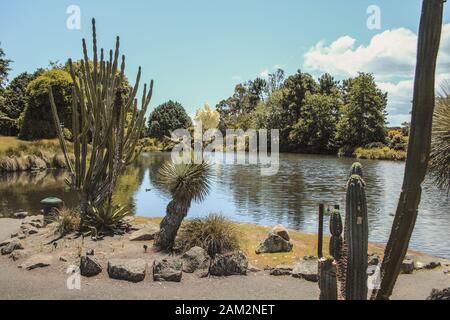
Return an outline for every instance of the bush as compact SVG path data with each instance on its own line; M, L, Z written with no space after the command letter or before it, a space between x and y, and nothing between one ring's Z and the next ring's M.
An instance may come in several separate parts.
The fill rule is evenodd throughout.
M406 160L406 152L399 150L395 150L386 146L382 148L374 148L370 149L362 148L357 148L354 153L357 159L361 159L384 160L389 160L402 161Z
M55 227L55 233L61 236L74 232L79 230L80 224L80 218L79 213L67 208L57 209L55 208L51 217L51 221Z
M162 139L166 136L171 137L170 132L179 129L186 129L192 126L192 122L190 118L181 104L177 102L169 101L159 106L152 112L148 121L149 131L149 135L154 138Z
M55 101L61 121L66 126L71 126L71 100L72 80L70 76L66 71L58 69L54 69L45 72L40 75L27 86L27 94L29 98L27 107L24 114L23 124L20 130L19 138L23 140L33 140L56 137L56 133L50 105L48 87L52 86Z
M197 246L201 247L206 250L211 257L217 254L239 249L239 233L231 221L228 220L223 216L219 214L211 214L202 219L195 219L184 223L181 228L176 241L176 249L182 252L186 252L191 248Z
M105 233L111 233L113 234L122 229L124 225L124 218L131 214L126 208L119 205L114 205L109 203L105 203L103 207L97 208L91 208L88 213L86 217L83 217L83 225L95 231L95 235Z

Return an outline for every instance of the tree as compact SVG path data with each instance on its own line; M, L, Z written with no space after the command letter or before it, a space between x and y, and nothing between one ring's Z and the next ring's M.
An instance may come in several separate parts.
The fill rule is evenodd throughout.
M422 10L418 35L418 50L413 97L412 116L404 178L399 200L388 243L385 249L381 270L381 282L380 289L372 294L378 299L389 299L392 293L401 268L402 262L406 254L418 214L418 207L420 203L422 190L421 185L425 177L430 154L432 130L432 120L435 103L435 76L437 57L439 49L442 26L444 0L423 0Z
M300 116L298 122L293 126L293 130L289 133L289 138L292 143L298 146L301 151L318 152L328 152L335 149L334 139L336 131L336 127L339 115L340 101L339 97L335 95L328 95L320 93L312 94L308 92L306 95L304 104L300 112Z
M0 46L0 93L3 91L5 83L7 80L9 72L11 69L9 66L12 61L13 60L7 59L5 58L5 54L2 48Z
M195 120L197 122L201 122L203 127L203 130L213 129L217 128L218 125L220 121L220 113L215 110L211 109L208 103L205 103L204 107L202 109L198 109L196 113Z
M171 100L160 105L152 112L148 121L149 131L150 136L156 138L161 139L165 137L165 136L169 137L172 136L170 132L179 129L184 129L188 128L192 126L192 121L181 104L177 102Z
M341 111L341 117L337 127L337 139L340 145L353 147L364 146L370 143L377 142L385 143L386 131L386 114L387 94L382 92L377 86L372 74L360 73L356 78L352 78L344 81L344 104Z
M24 115L23 124L20 129L19 138L25 140L33 140L47 138L55 138L56 134L55 125L53 121L49 96L49 86L53 87L53 94L60 118L62 121L61 125L69 127L72 119L72 113L71 109L72 99L72 86L73 82L69 73L60 69L54 69L45 71L29 84L26 93L28 97L28 103Z
M159 250L168 251L172 250L177 233L183 220L186 216L193 200L196 201L202 201L207 195L210 189L211 171L211 165L205 162L198 164L176 164L170 162L163 165L158 172L158 180L160 185L171 193L172 199L167 206L166 215L160 224L160 231L155 240L155 245Z

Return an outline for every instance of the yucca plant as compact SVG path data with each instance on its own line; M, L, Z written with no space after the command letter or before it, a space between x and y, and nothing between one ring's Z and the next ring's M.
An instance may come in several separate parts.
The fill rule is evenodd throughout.
M450 82L446 82L442 89L442 94L437 98L436 103L433 120L433 124L432 139L429 169L437 184L448 192L450 192Z
M104 221L97 216L109 216L102 229L112 224L110 218L119 219L123 213L113 213L110 208L102 214L105 204L110 202L112 194L118 179L125 167L131 163L139 155L140 151L136 146L143 129L145 121L144 116L152 96L153 86L152 80L148 92L145 84L139 111L136 96L138 91L141 74L140 66L135 85L125 100L120 87L125 78L125 56L122 56L119 70L119 37L116 38L116 44L114 52L110 49L109 60L105 59L103 49L100 50L100 61L98 57L95 22L93 18L92 22L93 48L93 61L89 60L85 39L82 42L84 58L80 61L81 67L76 69L70 58L68 62L73 83L72 96L72 123L73 145L75 160L71 161L69 156L68 149L61 127L51 88L49 88L49 95L58 138L65 157L70 176L67 182L71 188L79 193L80 199L80 211L83 225L95 221Z
M159 184L171 193L172 199L167 206L166 211L166 215L163 219L160 225L160 231L155 241L155 246L161 250L168 251L172 250L177 233L183 220L186 216L193 200L196 201L202 201L207 195L210 189L211 175L211 165L205 161L200 164L176 164L170 162L163 165L157 174L157 179Z
M90 214L86 217L84 223L92 230L91 234L94 235L108 233L113 233L117 232L123 228L124 224L124 218L132 213L123 206L119 205L115 205L110 202L106 202L103 206L99 207L93 207Z

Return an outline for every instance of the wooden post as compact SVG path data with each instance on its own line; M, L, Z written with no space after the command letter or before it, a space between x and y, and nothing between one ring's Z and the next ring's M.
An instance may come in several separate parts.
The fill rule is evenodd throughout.
M324 204L320 204L319 207L319 215L318 234L318 257L319 259L323 257L323 230L324 210Z
M418 208L421 197L421 185L424 179L429 159L431 141L432 123L435 101L435 73L437 56L439 48L442 26L444 0L423 0L418 39L417 61L414 88L411 125L404 179L392 228L388 243L385 250L381 271L382 280L380 288L376 294L376 299L389 299L391 295L400 271L401 265L407 251L418 213Z

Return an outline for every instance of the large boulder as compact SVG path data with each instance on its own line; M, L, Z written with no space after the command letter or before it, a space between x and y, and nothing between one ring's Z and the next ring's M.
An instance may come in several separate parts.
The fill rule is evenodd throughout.
M246 256L243 252L239 250L223 254L217 254L212 261L209 270L209 274L215 276L243 275L246 275L248 264L248 260Z
M314 282L318 282L318 259L314 257L304 257L304 258L296 263L293 269L292 274L293 277L298 278L304 279L308 281Z
M129 240L132 241L146 241L153 240L158 233L160 229L158 225L153 223L146 223L142 228L136 231L131 234Z
M450 300L450 287L442 290L434 289L433 289L430 295L426 300Z
M102 272L102 268L100 264L95 257L88 256L86 255L87 256L82 256L80 262L80 272L82 276L91 277L96 275Z
M256 254L267 253L290 252L294 245L279 235L271 231L268 235L268 237L260 244L256 250Z
M19 268L22 268L27 270L31 270L37 268L41 268L49 266L52 264L53 257L51 255L43 254L38 254L33 256L26 260L23 264L19 265Z
M190 249L190 250L183 254L182 258L183 260L183 271L187 273L192 273L199 269L208 269L210 262L210 258L207 253L203 248L197 246Z
M13 238L9 243L4 246L1 247L1 254L4 255L11 254L13 251L23 249L23 246L18 238Z
M153 261L153 281L165 281L180 282L182 277L182 273L183 263L178 259L174 259L170 260L166 259L162 259L160 260L158 259Z
M124 280L132 282L139 282L144 280L147 266L147 263L142 259L112 259L108 261L108 265L107 270L110 278L121 280Z
M290 237L288 231L282 224L278 224L272 229L272 233L274 233L278 235L287 241L290 241Z

